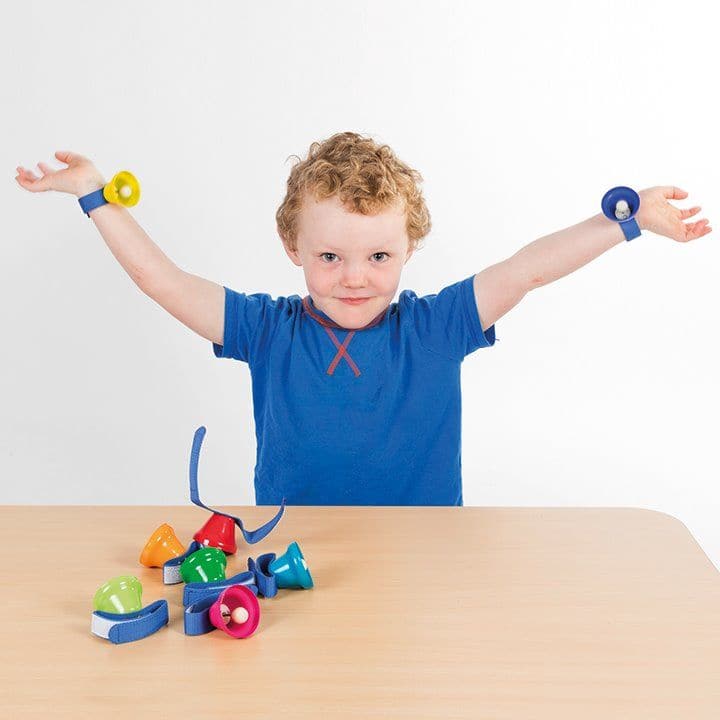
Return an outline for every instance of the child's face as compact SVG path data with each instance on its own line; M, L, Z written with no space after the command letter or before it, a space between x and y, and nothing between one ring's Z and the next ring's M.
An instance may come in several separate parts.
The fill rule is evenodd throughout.
M364 215L347 211L337 196L318 201L307 195L298 219L297 251L285 250L292 261L303 268L308 291L316 307L344 328L361 328L389 306L397 290L403 267L412 254L409 246L404 209L397 207L389 208L376 215ZM343 298L367 298L364 302L353 304L343 302Z

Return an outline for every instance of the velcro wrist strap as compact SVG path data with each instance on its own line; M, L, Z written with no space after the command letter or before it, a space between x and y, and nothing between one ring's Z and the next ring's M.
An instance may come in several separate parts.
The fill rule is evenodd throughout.
M276 553L267 553L259 556L256 560L248 557L248 565L249 571L253 573L259 593L266 598L274 597L278 593L277 582L274 574L269 568L270 564L276 559Z
M115 644L127 643L144 638L154 633L168 623L169 618L167 601L163 599L154 602L142 609L133 613L117 614L100 611L92 612L91 632L97 636L109 640Z
M180 573L180 567L185 559L190 555L203 547L199 542L193 540L187 550L182 555L167 561L163 566L163 583L167 585L183 583L183 579Z
M205 597L212 595L216 597L224 590L229 587L235 585L243 585L248 586L257 596L256 578L252 572L245 571L230 578L207 582L189 583L185 585L183 593L183 605L187 607Z
M96 208L108 203L104 196L104 188L99 189L79 198L79 203L83 211L89 218L89 213Z
M201 447L207 429L201 426L196 430L191 451L189 475L191 501L196 505L219 515L231 518L239 528L247 544L254 544L265 538L274 528L282 517L285 507L285 500L283 499L280 509L272 519L254 531L246 530L240 518L211 508L205 505L199 497L197 472Z

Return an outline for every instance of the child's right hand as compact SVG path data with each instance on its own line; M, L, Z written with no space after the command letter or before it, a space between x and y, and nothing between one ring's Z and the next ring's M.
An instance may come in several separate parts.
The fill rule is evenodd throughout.
M56 170L44 163L38 163L38 167L42 173L42 177L36 177L33 172L20 166L16 167L18 174L15 179L22 187L31 192L41 192L51 190L68 193L80 197L103 187L107 183L92 162L88 159L78 154L65 151L57 151L54 156L61 162L67 164L67 168Z

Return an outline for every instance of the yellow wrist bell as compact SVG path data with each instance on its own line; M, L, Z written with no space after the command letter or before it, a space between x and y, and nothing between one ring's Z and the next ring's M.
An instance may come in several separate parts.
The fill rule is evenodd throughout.
M135 205L139 202L141 190L139 182L135 176L128 171L123 170L117 173L103 188L103 195L108 202L122 205L126 207L131 207Z
M108 203L118 204L128 208L138 204L140 197L140 185L136 177L128 171L124 170L119 172L102 188L78 198L80 206L88 217L90 212L96 208Z

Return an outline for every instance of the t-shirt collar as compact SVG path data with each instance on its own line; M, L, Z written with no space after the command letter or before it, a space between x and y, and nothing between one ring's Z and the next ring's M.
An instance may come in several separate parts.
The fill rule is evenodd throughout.
M343 330L365 330L374 327L383 321L389 309L389 307L381 312L366 325L360 328L351 329L343 327L335 322L315 306L310 295L306 295L302 301L304 311L313 319L324 327Z

